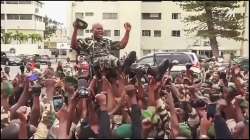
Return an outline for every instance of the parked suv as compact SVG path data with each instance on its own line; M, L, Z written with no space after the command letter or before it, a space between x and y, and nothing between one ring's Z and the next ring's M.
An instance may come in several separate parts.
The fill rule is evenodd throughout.
M192 58L191 54L180 52L158 52L156 53L147 55L143 57L136 61L138 62L135 63L141 64L158 65L162 60L166 58L171 62L174 60L177 60L178 62L178 64L182 64L184 65L188 63L190 63L194 65L196 64L196 61Z

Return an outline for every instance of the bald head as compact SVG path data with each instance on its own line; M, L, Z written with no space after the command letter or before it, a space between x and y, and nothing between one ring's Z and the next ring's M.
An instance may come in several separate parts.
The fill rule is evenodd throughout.
M102 38L103 36L103 27L100 23L96 23L92 25L92 30L94 38L97 39L97 40Z
M92 26L92 30L94 30L94 28L103 27L101 23L94 23Z

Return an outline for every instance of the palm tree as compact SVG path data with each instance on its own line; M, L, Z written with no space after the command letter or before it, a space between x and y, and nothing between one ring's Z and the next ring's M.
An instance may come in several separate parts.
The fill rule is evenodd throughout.
M12 37L12 32L6 32L8 33L3 33L3 37L2 37L4 44L9 44L11 42L13 35Z
M21 43L21 39L22 33L21 33L17 31L16 32L13 36L13 39L20 43Z
M20 43L21 43L25 41L27 41L28 38L26 34L20 33L20 39L19 37L20 41L19 39Z
M36 40L36 35L34 34L29 34L29 38L31 39L32 45Z
M27 34L23 34L22 39L23 42L27 42L29 38Z
M29 34L29 38L31 38L32 44L38 41L38 42L41 41L42 41L42 36L40 34L32 33L34 34Z

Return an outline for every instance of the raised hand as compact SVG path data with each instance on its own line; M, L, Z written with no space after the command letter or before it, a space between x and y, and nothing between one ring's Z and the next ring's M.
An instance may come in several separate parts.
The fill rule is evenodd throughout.
M200 129L202 135L207 135L208 130L212 124L212 118L208 119L207 118L207 112L205 111L202 112L202 117L200 123L200 127L201 131Z
M130 23L126 22L124 25L125 30L129 32L130 32L131 28L131 27Z
M30 112L30 108L26 106L22 106L18 108L16 112L18 115L18 117L22 122L27 121L28 117L28 115Z

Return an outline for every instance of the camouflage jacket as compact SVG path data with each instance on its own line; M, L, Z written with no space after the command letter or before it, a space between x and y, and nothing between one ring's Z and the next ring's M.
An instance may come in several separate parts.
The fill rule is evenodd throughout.
M119 50L120 48L119 46L120 42L118 41L114 41L114 42L111 40L106 38L102 38L102 39L97 41L90 37L89 37L82 39L78 39L77 41L78 49L76 51L79 53L77 54L83 55L87 57L88 61L94 62L101 57L106 57L112 55L111 52L111 51L115 50Z

